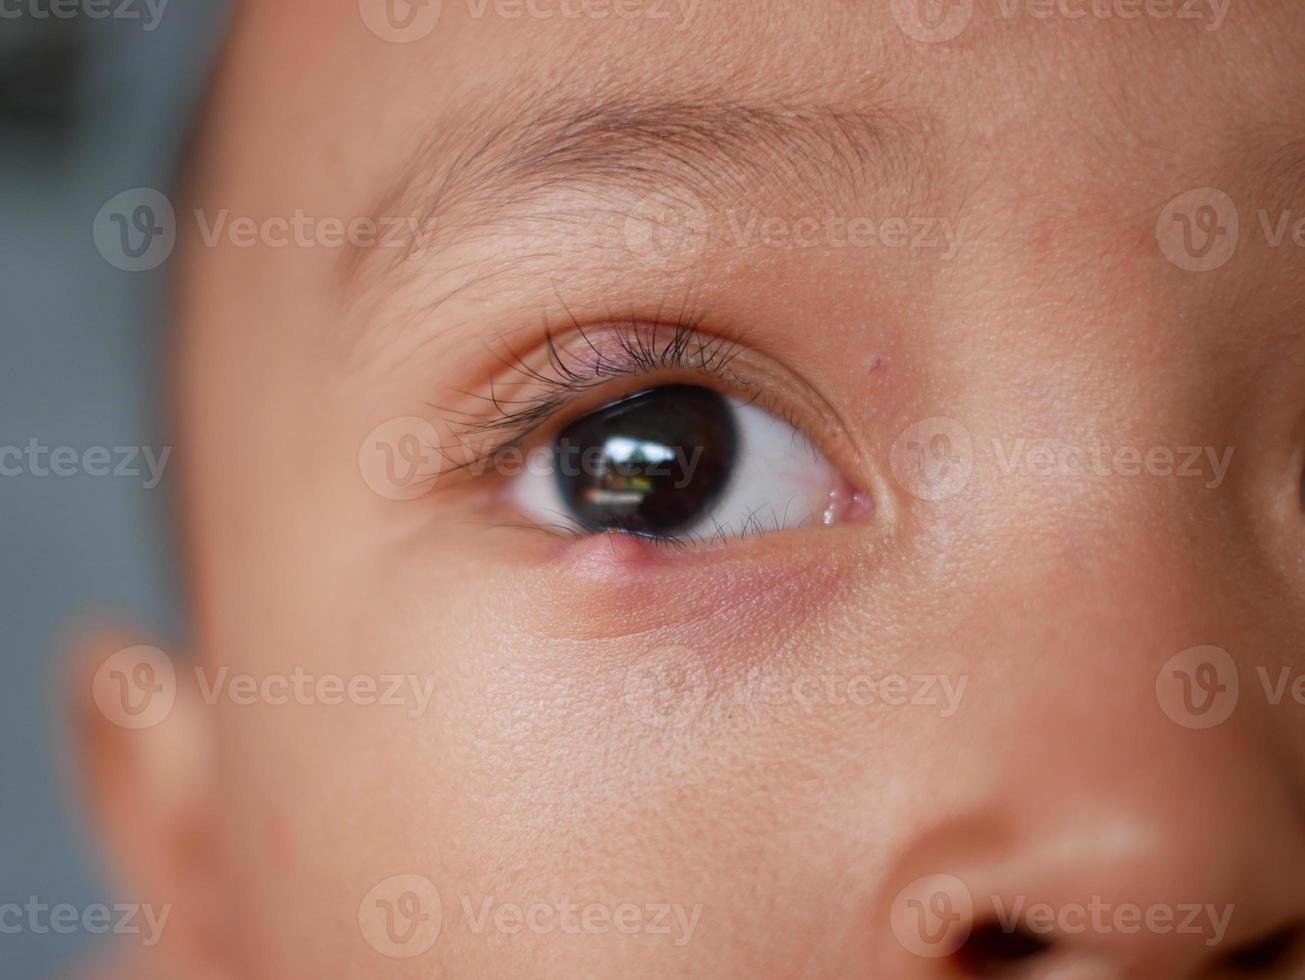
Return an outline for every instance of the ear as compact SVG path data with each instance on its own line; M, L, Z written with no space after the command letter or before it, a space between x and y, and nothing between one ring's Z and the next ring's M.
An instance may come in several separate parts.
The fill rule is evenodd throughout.
M104 628L79 632L65 684L85 808L124 901L150 908L152 915L139 914L140 933L122 937L123 952L135 961L138 956L152 965L139 973L153 975L153 966L165 962L184 969L184 976L208 972L202 964L215 963L220 937L216 824L210 801L216 798L214 751L209 710L200 697L193 670L185 659L129 636L121 629Z

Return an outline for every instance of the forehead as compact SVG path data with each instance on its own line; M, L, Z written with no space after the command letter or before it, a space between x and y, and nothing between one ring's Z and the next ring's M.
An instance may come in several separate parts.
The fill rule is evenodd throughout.
M989 281L998 262L1004 279L1045 279L1046 269L1095 253L1106 265L1156 256L1157 222L1181 192L1201 192L1171 215L1173 235L1196 233L1230 200L1252 249L1266 252L1268 262L1241 263L1237 275L1247 281L1271 276L1288 290L1305 249L1292 242L1293 221L1305 215L1305 25L1291 0L1225 4L1217 0L1050 2L860 4L834 0L487 0L317 2L249 0L240 9L203 144L199 191L210 205L276 215L297 204L324 214L416 216L415 244L432 244L435 228L471 232L513 207L523 211L564 190L586 193L584 213L606 192L641 196L669 185L725 192L710 205L835 210L847 215L922 214L969 221L969 238L984 245L965 254ZM270 276L272 267L247 256L233 259L232 274ZM337 281L375 256L350 254L330 271ZM1187 294L1209 291L1213 279L1178 278Z
M1278 139L1277 127L1303 138L1305 25L1293 0L1095 0L1004 0L1000 3L853 3L842 0L438 0L362 0L322 4L307 0L244 0L220 81L245 128L275 134L277 147L347 145L357 158L382 139L399 146L454 125L472 141L521 116L571 101L685 100L711 96L799 105L818 100L868 112L892 111L937 125L928 133L934 141L966 143L973 154L1000 141L1076 152L1088 158L1156 155L1201 139L1203 152Z

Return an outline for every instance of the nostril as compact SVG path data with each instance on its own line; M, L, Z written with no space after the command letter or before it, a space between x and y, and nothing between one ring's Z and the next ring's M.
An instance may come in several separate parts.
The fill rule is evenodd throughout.
M1224 961L1229 970L1248 975L1268 971L1285 966L1291 956L1301 948L1305 925L1299 922L1294 922L1275 930L1262 938L1235 949L1226 956Z
M1007 928L996 922L989 922L973 929L968 939L954 955L955 963L966 976L1002 978L1012 975L1015 970L1027 964L1028 960L1048 952L1054 944L1049 940L1035 935L1022 928Z

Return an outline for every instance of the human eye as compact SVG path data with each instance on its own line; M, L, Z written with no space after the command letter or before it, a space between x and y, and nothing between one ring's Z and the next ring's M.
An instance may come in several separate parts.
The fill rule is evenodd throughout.
M843 522L865 516L868 502L804 431L798 412L785 410L786 382L737 345L687 326L629 323L581 333L569 343L552 341L541 366L520 366L524 387L539 386L532 399L518 389L496 391L494 404L507 407L494 426L507 427L514 412L527 420L528 431L510 440L522 465L504 479L500 500L527 525L578 535L620 533L668 544L691 544Z

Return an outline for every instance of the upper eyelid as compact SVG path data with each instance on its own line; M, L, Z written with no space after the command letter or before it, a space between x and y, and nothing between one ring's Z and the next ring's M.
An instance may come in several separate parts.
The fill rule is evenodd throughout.
M477 420L469 413L432 405L465 450L454 466L463 468L522 441L550 423L587 394L622 378L647 378L659 372L694 372L705 380L715 380L735 390L731 393L750 401L760 393L730 366L740 349L735 342L723 336L700 331L693 322L669 323L629 321L584 328L577 326L562 346L553 332L546 334L542 366L531 364L524 355L510 354L505 359L505 368L517 377L520 388L534 386L537 392L529 398L505 398L492 381L489 393L478 397L492 405L494 415ZM486 445L466 451L467 438L483 437Z

